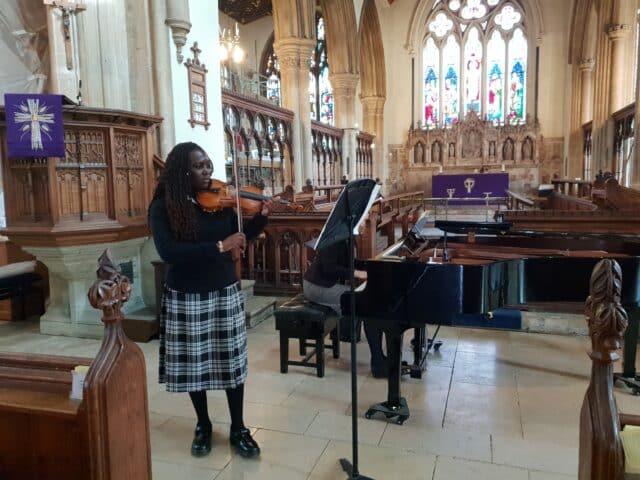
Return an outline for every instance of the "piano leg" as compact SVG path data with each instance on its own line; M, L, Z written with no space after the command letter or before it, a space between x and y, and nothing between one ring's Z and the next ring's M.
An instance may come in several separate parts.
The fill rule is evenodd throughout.
M427 347L426 330L426 326L414 328L414 336L411 342L413 353L413 364L409 365L407 361L402 361L402 369L401 371L403 375L409 374L411 378L421 379L426 366L426 355L428 351Z
M370 406L365 415L368 420L376 413L381 413L385 415L387 419L395 418L396 423L401 424L408 419L410 415L406 399L400 396L401 362L402 340L403 330L399 329L385 330L385 336L387 344L388 359L389 365L388 390L388 396L387 401Z

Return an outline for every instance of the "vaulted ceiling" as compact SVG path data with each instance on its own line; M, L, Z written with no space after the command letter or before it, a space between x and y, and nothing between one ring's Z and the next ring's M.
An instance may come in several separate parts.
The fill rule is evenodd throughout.
M242 24L246 24L272 14L272 4L271 0L218 0L219 10L232 18Z

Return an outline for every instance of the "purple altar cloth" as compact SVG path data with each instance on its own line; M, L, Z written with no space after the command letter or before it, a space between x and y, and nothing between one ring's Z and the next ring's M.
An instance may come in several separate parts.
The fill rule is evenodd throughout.
M475 173L473 174L446 174L434 175L432 178L432 197L437 198L484 198L487 191L490 197L503 197L507 196L506 191L509 187L509 173ZM485 201L473 201L459 202L451 201L450 205L482 205Z

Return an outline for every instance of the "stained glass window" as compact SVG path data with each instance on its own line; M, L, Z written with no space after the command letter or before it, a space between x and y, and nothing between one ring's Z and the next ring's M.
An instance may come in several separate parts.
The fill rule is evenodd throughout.
M309 86L310 104L310 112L311 118L330 125L334 125L334 99L331 84L329 78L329 67L327 55L326 43L323 17L318 14L316 27L317 37L317 43L312 56L310 64L310 82Z
M508 95L508 115L511 120L524 120L525 116L525 80L527 53L527 43L521 29L517 28L514 32L513 37L509 42L508 46L509 62L509 75L508 84L509 88Z
M315 75L311 72L309 72L309 98L311 117L313 119L317 119L318 115L318 111L316 97L317 99L316 92L316 84L317 84Z
M423 47L421 77L423 88L423 124L428 127L439 125L450 126L472 110L490 121L518 123L526 120L527 72L528 43L525 26L525 13L519 0L447 0L435 2L426 24L426 33Z
M424 120L427 125L433 125L438 122L439 112L439 52L432 38L428 38L424 51L423 50L424 79L423 91L424 97Z
M270 41L269 48L262 58L260 70L260 89L261 95L265 97L276 105L281 105L281 87L280 68L278 58L275 53L273 47L273 36Z
M504 83L505 61L505 43L501 35L498 31L494 31L487 46L487 118L491 121L498 122L504 120Z
M465 45L464 71L465 75L465 114L473 109L477 113L481 113L482 66L482 45L479 38L478 28L472 27L468 34Z
M458 119L459 115L459 75L460 47L454 35L449 35L443 51L443 71L445 72L443 90L443 118L445 124L455 123Z

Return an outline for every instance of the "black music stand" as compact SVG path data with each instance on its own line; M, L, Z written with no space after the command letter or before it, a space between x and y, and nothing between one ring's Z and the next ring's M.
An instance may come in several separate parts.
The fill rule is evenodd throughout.
M354 235L358 234L358 228L366 216L380 188L373 179L360 179L349 182L342 191L315 245L315 250L321 250L338 242L349 239L350 294L351 304L350 312L351 334L351 366L352 426L352 463L344 458L339 460L343 470L349 475L348 480L373 480L372 478L361 475L358 470L358 440L357 417L358 413L357 398L356 343L357 332L356 327L357 323L355 315L354 276L355 265L354 250L355 245Z

